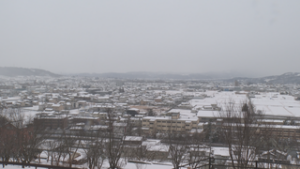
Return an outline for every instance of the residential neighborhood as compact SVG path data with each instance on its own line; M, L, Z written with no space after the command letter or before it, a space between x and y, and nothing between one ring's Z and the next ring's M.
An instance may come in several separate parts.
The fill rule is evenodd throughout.
M233 83L221 81L187 81L111 79L107 78L79 77L29 77L1 78L0 84L1 100L1 116L3 120L0 127L1 138L6 140L6 144L16 142L8 139L11 134L28 138L30 143L35 138L32 155L28 163L46 164L60 166L75 166L81 168L88 164L91 145L98 146L94 148L104 150L102 146L115 144L110 151L119 152L120 156L102 158L101 166L112 165L109 159L118 157L115 166L125 168L127 163L135 163L143 161L143 165L160 164L186 168L204 167L209 164L209 160L200 162L192 161L196 159L214 158L214 165L231 165L231 151L237 151L229 148L226 139L223 135L230 127L239 125L231 119L244 118L237 115L229 115L227 111L230 106L234 107L232 111L243 113L239 108L244 109L245 104L253 107L255 121L249 124L250 134L254 131L256 135L263 137L267 133L272 133L273 142L262 148L261 145L252 145L251 151L256 151L249 161L248 166L254 165L255 161L263 165L270 160L280 161L277 165L290 164L299 164L298 140L300 131L300 101L298 100L300 89L300 85L278 85ZM184 153L175 155L182 158L174 164L175 157L173 148L180 145ZM9 156L7 160L20 161L21 157ZM23 132L32 134L28 136L24 136ZM67 144L64 140L74 140ZM284 146L284 142L290 143ZM246 122L240 123L245 126ZM56 142L55 146L51 142Z
M192 1L176 0L128 0L124 1L76 0L0 0L0 169L174 169L300 169L300 16L300 0L196 0Z

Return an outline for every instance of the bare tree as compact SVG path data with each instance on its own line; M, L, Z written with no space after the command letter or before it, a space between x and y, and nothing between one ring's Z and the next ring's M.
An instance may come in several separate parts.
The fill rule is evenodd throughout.
M163 138L166 143L170 146L169 149L169 154L171 158L171 161L173 165L174 169L179 169L183 163L184 161L185 156L187 152L189 142L188 144L188 142L187 137L185 133L176 129L176 123L171 122L170 124L171 124L168 128L167 132L165 133L164 134Z
M184 142L186 141L184 137L178 136L180 137L172 137L173 141L169 142L170 146L169 152L171 157L171 161L173 165L174 169L179 169L181 165L184 161L184 158L187 152L187 144Z
M188 148L188 166L190 166L192 168L198 168L204 160L208 158L207 154L206 153L208 149L209 151L209 147L203 144L203 140L204 138L203 134L199 133L194 133L190 138L189 136L190 144Z
M32 123L28 125L27 128L21 129L21 130L18 135L18 140L21 140L21 143L19 151L21 160L23 163L30 164L31 161L36 157L39 152L39 148L42 143L44 140L44 136L43 131L44 128L35 124Z
M156 152L150 151L148 150L150 150L152 146L150 145L138 145L134 147L131 147L130 156L131 160L134 160L136 164L136 168L138 169L142 169L146 168L146 165L148 161L153 161L156 156Z
M59 165L62 159L64 162L64 157L65 159L68 154L68 146L67 148L68 143L66 138L65 135L66 134L64 130L59 136L60 137L55 140L56 141L56 145L54 146L57 146L53 149L52 158L56 164L56 166L60 166Z
M15 144L16 140L16 138L15 127L9 123L9 121L6 117L0 116L0 122L1 120L0 127L0 157L1 157L3 162L4 162L8 162L16 150ZM4 163L3 163L3 167L4 167Z
M95 169L96 166L99 169L101 168L103 163L105 159L105 147L104 143L105 139L101 133L103 132L99 130L97 131L95 131L96 136L95 136L92 134L91 133L90 141L87 148L85 150L85 154L87 161L89 169Z
M266 132L260 132L261 127L257 122L257 114L254 105L250 102L246 102L239 104L232 101L228 101L224 106L224 107L220 113L221 118L223 118L223 121L221 125L221 136L227 145L229 149L229 153L231 161L231 164L234 169L238 169L242 168L247 167L252 164L250 162L255 160L257 149L262 142L261 141L266 137L262 134Z
M256 153L258 156L260 158L262 154L262 151L267 152L268 152L273 149L279 150L278 149L282 150L280 145L279 142L280 138L279 136L280 134L275 132L274 126L265 123L260 125L259 134L262 137L258 138L260 139L260 144L257 145L256 149ZM270 153L267 153L267 162L263 164L263 163L258 165L260 166L258 167L266 168L264 167L273 168L278 165L273 165L272 162ZM262 160L260 159L259 159L257 160Z
M126 129L125 133L126 131L125 135L133 135L134 124L133 123L131 119L131 117L127 117L126 121L124 122L127 124Z
M71 168L75 158L76 152L77 154L78 149L81 144L81 138L79 137L79 133L72 133L74 134L67 135L65 136L63 140L64 140L64 146L65 152L68 157L68 159L67 163L69 163L69 167ZM64 161L65 163L65 160Z
M11 109L6 109L4 115L7 117L1 117L6 120L1 120L2 122L7 121L3 125L1 131L0 130L1 136L0 142L1 146L0 150L1 149L0 153L4 161L9 161L10 158L15 161L24 163L25 164L30 164L33 159L35 158L38 153L38 148L41 143L44 139L40 133L42 128L33 125L30 120L26 122L23 114L20 109L14 108L9 108Z
M107 132L106 137L107 138L105 143L106 147L105 152L106 152L106 156L107 158L111 169L119 168L126 163L125 159L121 160L121 156L123 152L124 145L124 141L122 135L124 136L125 132L126 134L126 130L124 131L120 131L120 129L117 129L114 125L116 114L114 111L108 111L108 128Z
M148 109L147 110L148 116L156 116L156 113L152 110L154 109L150 108Z
M3 115L4 113L4 117L5 115L8 120L9 118L10 123L12 123L15 127L21 129L19 128L23 128L25 127L25 123L26 123L24 115L21 109L19 108L8 108L10 109L5 109Z
M136 135L141 136L142 134L142 120L140 117L136 123Z
M54 154L55 154L54 150L57 146L58 144L59 143L53 140L45 140L42 145L43 145L45 151L47 155L47 161L48 163L50 159L51 160L50 163L52 166L54 163Z

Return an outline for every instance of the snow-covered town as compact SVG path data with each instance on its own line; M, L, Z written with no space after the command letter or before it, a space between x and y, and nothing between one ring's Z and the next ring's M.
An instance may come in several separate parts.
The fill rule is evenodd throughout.
M133 0L119 1L105 0L0 0L0 169L138 169L300 169L300 21L300 0L196 0L192 1L176 0Z
M3 162L22 163L27 167L34 164L80 168L175 168L208 168L212 165L222 167L234 165L239 158L247 158L249 162L238 165L264 167L270 165L282 168L300 164L299 154L300 116L300 85L248 84L242 82L206 81L146 80L137 80L89 77L63 76L65 77L1 77L0 82L1 121L0 126L0 155ZM230 140L225 134L231 134L231 137L244 137L248 139L258 139L259 143L243 143L247 140ZM229 128L235 130L243 129L250 130L245 133L230 133ZM239 156L238 151L242 152L247 151L248 155ZM252 115L244 114L249 110ZM248 119L254 120L247 124ZM231 119L243 120L237 122ZM240 141L243 147L238 147Z

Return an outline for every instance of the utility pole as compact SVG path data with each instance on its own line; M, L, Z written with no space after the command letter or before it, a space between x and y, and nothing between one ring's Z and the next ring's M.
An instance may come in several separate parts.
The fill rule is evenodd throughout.
M211 154L209 154L209 169L211 169Z

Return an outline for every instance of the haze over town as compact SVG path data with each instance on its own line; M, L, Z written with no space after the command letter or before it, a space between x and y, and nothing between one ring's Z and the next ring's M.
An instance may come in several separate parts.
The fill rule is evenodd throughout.
M300 1L258 0L195 1L163 0L139 1L135 0L117 1L87 1L71 0L57 1L49 0L7 1L1 0L0 6L0 167L11 169L22 168L113 169L242 169L250 168L257 169L298 169L300 165L300 31Z
M34 0L21 2L5 1L0 1L0 49L1 61L0 66L34 68L39 68L51 71L55 73L94 73L117 72L148 72L181 73L238 72L239 76L260 77L268 75L278 75L287 72L300 72L298 64L300 51L299 44L300 38L299 27L300 13L298 9L300 2L296 0L286 1L272 0L260 1L256 0L244 1L235 0L223 1L194 1L188 2L174 0L141 2L132 0L124 2L102 1L79 1L75 0L57 1L43 1Z

